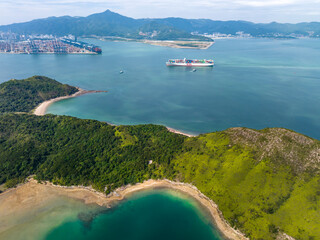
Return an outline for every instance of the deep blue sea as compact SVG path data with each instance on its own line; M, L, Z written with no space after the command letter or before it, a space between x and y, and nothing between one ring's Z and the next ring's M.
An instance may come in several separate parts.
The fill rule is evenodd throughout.
M108 93L91 94L55 103L49 109L49 113L69 115L105 121L116 124L137 124L150 123L161 124L190 133L205 133L239 126L260 129L268 127L281 127L288 128L315 138L320 139L320 40L314 39L282 40L260 39L231 39L227 40L217 40L215 44L207 50L176 49L131 42L104 42L97 40L87 40L102 47L104 53L98 56L84 55L14 55L4 54L0 55L0 82L13 78L20 79L34 75L46 75L61 82L92 90L108 90ZM166 67L165 63L168 58L214 58L216 66L212 68L200 68L195 72L191 72L192 69ZM125 74L118 74L121 69Z

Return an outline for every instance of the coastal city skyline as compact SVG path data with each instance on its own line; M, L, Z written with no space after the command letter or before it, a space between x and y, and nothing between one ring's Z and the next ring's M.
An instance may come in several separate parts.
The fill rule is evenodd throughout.
M66 15L73 16L87 16L91 14L101 12L109 9L123 15L134 18L163 18L168 17L197 18L205 18L215 20L243 20L258 23L267 23L275 21L281 23L316 22L320 21L320 0L281 0L277 1L273 0L231 0L227 1L215 0L206 1L202 0L198 1L180 0L174 1L164 0L160 1L156 0L139 0L135 1L123 0L96 0L92 1L82 0L69 0L65 1L57 0L47 0L43 1L37 0L27 0L25 1L15 0L0 1L0 25L29 21L35 19L53 16L62 16Z

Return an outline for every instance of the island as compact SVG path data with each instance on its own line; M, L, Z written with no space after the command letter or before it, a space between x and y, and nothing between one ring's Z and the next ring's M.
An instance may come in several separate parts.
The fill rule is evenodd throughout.
M52 194L61 194L106 206L113 200L120 200L129 192L156 187L167 187L179 190L193 197L209 210L213 221L228 239L316 239L320 234L319 212L320 154L320 141L283 128L269 128L258 130L239 127L192 137L171 132L164 126L150 124L134 126L113 126L106 123L93 120L85 120L67 116L58 116L49 114L42 116L35 116L31 110L47 99L76 93L77 88L59 83L49 78L37 76L27 80L12 80L0 85L0 183L3 191L0 195L0 220L5 216L4 203L15 205L13 199L23 199L23 193L36 196L41 189ZM40 90L50 86L50 92ZM29 93L38 90L36 95ZM10 91L19 92L11 95ZM20 198L15 198L18 193Z

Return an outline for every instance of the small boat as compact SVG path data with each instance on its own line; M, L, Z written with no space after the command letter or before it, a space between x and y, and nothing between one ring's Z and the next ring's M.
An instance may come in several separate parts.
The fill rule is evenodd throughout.
M119 73L122 74L125 72L122 70L121 69Z
M196 69L192 69L191 73L192 72L196 72L197 70Z

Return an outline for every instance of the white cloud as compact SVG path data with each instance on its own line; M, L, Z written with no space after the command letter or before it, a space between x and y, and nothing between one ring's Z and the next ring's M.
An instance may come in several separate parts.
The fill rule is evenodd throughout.
M249 6L254 7L262 7L279 6L293 5L298 1L290 0L259 0L241 0L235 2L241 5Z

